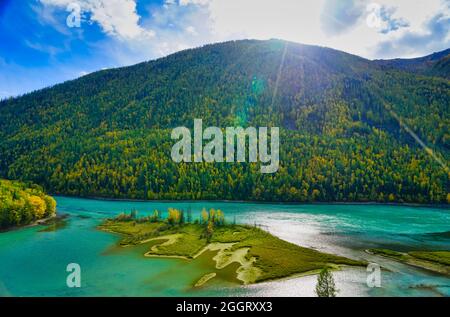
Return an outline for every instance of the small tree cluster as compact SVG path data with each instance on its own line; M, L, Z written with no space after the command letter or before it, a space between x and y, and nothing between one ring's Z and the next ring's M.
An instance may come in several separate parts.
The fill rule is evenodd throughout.
M159 220L159 213L156 209L153 214L154 215L151 215L143 217L139 217L138 215L138 211L134 209L128 213L128 214L124 212L120 213L119 215L115 217L115 220L120 221L132 221L137 223L152 222L158 222Z
M211 208L208 213L204 207L201 214L200 223L203 224L207 225L211 222L216 226L223 226L225 223L225 217L223 212L219 209L216 210L212 208Z
M12 181L0 180L0 229L12 226L17 226L26 225L36 220L52 216L56 213L56 201L51 197L46 195L40 187L33 185Z
M153 215L149 216L149 221L153 223L158 222L160 218L159 217L159 211L155 209L153 213Z
M225 225L225 218L224 214L220 209L216 210L212 208L207 213L206 209L203 209L201 214L200 223L205 225L205 229L203 235L202 233L202 237L206 238L209 243L214 233L214 229L215 227L219 227Z
M168 214L167 221L170 225L175 225L184 223L183 222L183 215L182 211L179 210L174 208L169 208L168 210Z
M123 212L121 213L117 216L116 217L115 219L119 221L132 221L133 219L131 213L129 214L125 214L127 213Z
M225 225L225 218L224 213L220 210L210 209L208 213L205 208L204 210L203 208L200 219L195 221L194 223L199 223L205 225L205 236L211 238L215 226L219 227ZM158 210L154 210L153 214L145 217L138 217L138 210L131 210L130 213L122 213L118 215L115 219L119 221L133 221L137 223L149 222L154 223L162 221L161 215ZM176 225L181 225L192 222L192 212L190 208L187 211L187 220L184 210L181 210L173 208L168 208L168 215L165 221L171 226Z

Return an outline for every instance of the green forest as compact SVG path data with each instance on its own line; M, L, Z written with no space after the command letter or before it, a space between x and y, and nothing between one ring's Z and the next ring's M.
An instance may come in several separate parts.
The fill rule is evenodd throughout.
M20 182L4 180L0 180L0 230L10 227L27 225L35 221L53 216L56 211L56 201L51 197L46 195L40 186L27 184Z
M450 90L448 54L425 59L426 65L419 60L411 64L381 63L327 48L303 45L276 40L262 41L245 40L210 45L177 53L164 58L127 67L100 71L59 85L0 102L0 177L35 182L51 193L82 196L147 199L215 199L300 202L369 202L450 203L448 162L450 146L449 115ZM174 142L170 137L171 130L178 126L192 127L194 118L203 119L203 126L269 126L280 126L280 168L276 174L260 174L258 163L174 163L169 153ZM426 67L440 67L427 72Z

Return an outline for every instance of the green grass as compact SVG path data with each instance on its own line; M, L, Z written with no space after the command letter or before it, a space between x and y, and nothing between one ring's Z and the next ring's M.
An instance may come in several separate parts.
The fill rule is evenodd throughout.
M368 251L374 254L384 256L400 262L422 268L431 271L449 276L450 274L450 251L412 251L407 253L403 253L391 250L385 249L370 249Z
M432 251L428 252L424 251L414 251L412 252L408 252L408 255L412 256L412 257L427 261L444 265L449 266L450 266L450 251Z
M369 252L373 253L373 254L385 256L397 258L401 259L405 254L391 250L387 249L369 249Z
M146 239L157 236L160 229L164 225L161 223L140 223L133 221L128 221L120 222L112 220L108 220L99 226L99 229L116 233L123 235L122 239L119 244L126 245L130 245L137 244Z
M188 225L178 226L169 230L169 234L180 233L183 235L173 244L165 246L159 246L157 252L154 252L154 254L159 255L168 255L183 256L191 258L207 245L207 240L200 238L202 232L202 228L198 226L191 224L186 224ZM167 231L163 231L159 234L165 235Z
M146 240L172 234L180 233L184 234L176 243L169 246L159 246L155 255L171 255L191 257L193 256L205 246L207 245L206 239L200 239L202 228L193 224L188 224L181 226L170 226L163 222L152 223L148 222L142 223L134 221L124 221L108 220L98 227L99 229L120 234L123 236L120 242L121 245L136 245ZM164 240L160 240L157 244L161 244L165 242Z
M251 227L236 226L234 227L220 229L214 236L213 241L222 242L238 242L233 247L234 250L245 247L251 248L247 256L257 258L255 265L261 269L263 273L258 279L258 281L269 280L320 269L331 264L356 266L365 264L363 262L354 260L317 251L312 249L301 247L278 238L260 229Z
M412 251L407 253L403 253L387 249L370 249L369 251L374 254L395 258L399 260L406 260L414 258L431 262L443 265L450 266L450 251Z
M358 266L366 264L364 262L352 260L347 258L324 253L311 249L298 246L280 239L258 228L241 225L228 225L215 228L210 243L235 243L231 249L232 252L242 248L250 248L246 258L256 258L254 265L262 271L255 282L280 278L321 269L326 266L345 265ZM118 233L124 235L121 244L137 244L148 239L176 234L181 234L180 238L173 244L161 246L166 240L160 241L156 251L150 251L150 254L172 256L182 256L191 258L207 245L208 241L203 236L204 226L197 224L189 224L170 226L163 222L153 223L139 223L132 221L107 220L101 225L100 229Z

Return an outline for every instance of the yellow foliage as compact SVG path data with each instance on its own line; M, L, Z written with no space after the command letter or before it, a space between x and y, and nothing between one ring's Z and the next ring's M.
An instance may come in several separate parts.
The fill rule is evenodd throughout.
M215 221L220 224L224 224L225 220L225 217L223 212L219 209L216 212L216 216Z
M391 203L392 202L395 200L395 195L391 193L390 195L389 193L388 199Z
M211 208L209 212L209 219L213 221L214 221L215 217L215 209Z
M169 208L168 211L168 217L167 219L169 223L177 224L180 223L181 217L181 212L178 210L173 208Z
M33 208L35 213L35 217L38 219L42 218L45 214L46 209L46 205L45 201L41 198L33 195L29 197L29 200L30 204Z
M205 224L208 220L208 214L205 208L203 208L202 211L202 219L204 223L205 221Z
M45 196L46 212L46 213L48 216L53 215L56 213L56 200L49 196Z

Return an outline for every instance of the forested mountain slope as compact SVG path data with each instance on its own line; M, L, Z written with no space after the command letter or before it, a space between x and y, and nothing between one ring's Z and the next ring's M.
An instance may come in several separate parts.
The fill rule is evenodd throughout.
M434 53L430 55L418 58L408 59L379 60L377 60L374 62L386 69L395 69L410 72L417 74L421 74L425 75L441 77L448 79L450 79L450 49L448 49L443 51Z
M0 102L0 177L34 181L52 192L72 195L153 199L236 199L276 201L380 201L445 203L450 200L447 163L450 146L449 117L450 81L444 76L432 76L425 72L390 67L336 50L275 40L265 41L244 40L211 45L180 52L161 59L123 68L100 71L56 86ZM176 163L171 160L170 151L174 142L170 138L171 129L181 125L192 127L194 118L202 118L205 126L281 126L280 169L276 174L261 174L257 163ZM412 130L429 147L426 151L411 135Z

